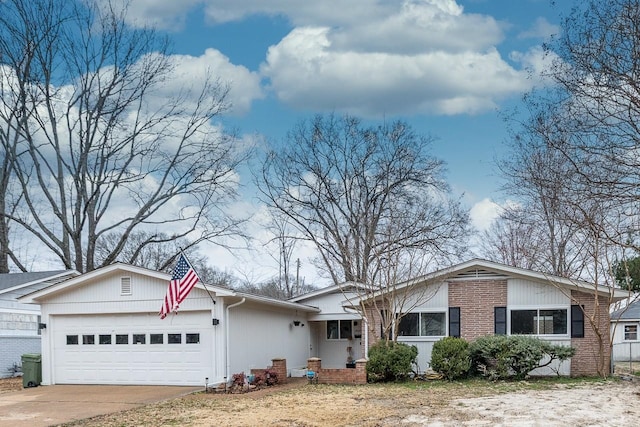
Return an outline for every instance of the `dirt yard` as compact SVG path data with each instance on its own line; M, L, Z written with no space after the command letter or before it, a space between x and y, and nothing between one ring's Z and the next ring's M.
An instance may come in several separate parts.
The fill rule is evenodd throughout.
M531 381L500 383L473 381L450 384L443 382L429 382L393 385L342 386L310 385L302 382L239 395L211 394L200 393L134 410L86 420L68 425L79 426L207 426L221 425L230 426L402 426L457 426L461 425L546 426L574 425L587 426L635 426L640 418L640 382L613 380L564 380L555 381Z

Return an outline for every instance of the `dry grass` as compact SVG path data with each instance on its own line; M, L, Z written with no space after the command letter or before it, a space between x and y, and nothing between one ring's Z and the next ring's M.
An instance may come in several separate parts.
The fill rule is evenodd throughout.
M16 377L14 378L4 378L0 379L0 394L10 392L22 390L22 377Z
M127 411L73 423L68 426L218 426L361 426L478 425L514 425L528 420L530 425L631 425L640 417L638 384L618 381L547 380L500 383L488 383L484 381L468 381L457 383L438 382L353 386L310 385L302 383L239 395L196 394ZM613 396L621 402L619 406L608 404ZM607 413L611 409L616 413Z

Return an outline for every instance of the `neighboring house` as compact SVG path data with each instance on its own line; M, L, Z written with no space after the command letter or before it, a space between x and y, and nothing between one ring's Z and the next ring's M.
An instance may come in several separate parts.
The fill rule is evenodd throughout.
M478 259L474 259L412 280L410 284L416 295L430 295L414 304L413 309L404 316L397 331L398 341L417 346L419 351L418 366L422 372L429 366L433 344L445 336L459 336L469 341L489 334L522 334L534 336L563 345L570 345L576 348L576 354L571 360L552 367L564 375L595 375L597 371L597 339L578 304L582 305L587 313L592 313L595 305L594 285ZM311 336L311 355L322 358L322 367L343 367L350 354L356 358L366 354L366 349L380 338L381 330L379 315L370 312L366 318L354 313L349 301L353 301L353 286L348 285L345 292L337 285L293 298L292 301L320 307L321 312L309 316ZM604 341L607 346L609 330L608 293L601 286L599 294L600 314L599 318L600 330L605 333ZM421 283L430 288L427 292L414 285ZM547 368L534 373L547 374L554 372ZM398 285L395 291L408 287L408 283ZM616 300L624 297L623 292L616 292Z
M614 361L640 361L640 301L636 301L626 307L616 311L611 314L611 332L613 335L613 346L612 355Z
M16 367L20 365L22 354L33 353L41 353L41 331L38 326L40 322L40 307L18 301L19 297L44 288L78 274L77 272L68 270L55 271L0 274L0 378L12 376L15 372Z
M198 283L181 305L177 313L162 319L158 315L171 275L121 263L116 263L27 295L20 302L39 304L42 312L41 322L47 326L42 331L42 384L98 384L199 385L220 383L230 379L233 374L270 366L272 358L285 358L289 368L304 367L309 356L309 329L306 325L308 315L320 310L305 305L237 292L232 290Z

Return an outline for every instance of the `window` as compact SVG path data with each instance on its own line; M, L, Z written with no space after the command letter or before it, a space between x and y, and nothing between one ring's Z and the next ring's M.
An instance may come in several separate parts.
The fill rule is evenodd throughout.
M145 344L146 340L146 335L144 334L133 334L132 343L135 344Z
M129 340L128 339L128 334L116 334L116 344L128 344Z
M150 334L150 344L163 344L163 334Z
M112 340L112 339L111 335L99 335L99 344L102 345L106 345L111 344Z
M200 342L200 334L196 333L187 333L186 336L186 344L199 344Z
M352 320L331 320L327 322L327 334L326 336L328 340L341 339L352 339Z
M83 335L83 345L94 345L95 343L95 335L91 334L89 335Z
M78 340L78 335L67 335L66 338L66 344L69 345L78 345L79 341Z
M511 310L511 334L538 335L562 335L567 334L567 309L532 309L530 310Z
M446 336L446 313L442 312L423 312L421 313L407 313L401 318L398 330L398 336Z
M180 334L168 334L168 344L180 344L182 341L182 335Z
M633 340L634 341L638 339L638 325L625 325L624 328L624 340L632 341Z

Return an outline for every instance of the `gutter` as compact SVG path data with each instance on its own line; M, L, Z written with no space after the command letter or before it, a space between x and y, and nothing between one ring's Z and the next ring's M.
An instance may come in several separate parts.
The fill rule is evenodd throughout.
M226 307L226 321L225 336L226 346L225 350L226 366L225 383L228 383L230 376L230 351L229 346L230 340L229 313L230 309L238 306L246 302L246 298L244 297L238 302L230 305Z

